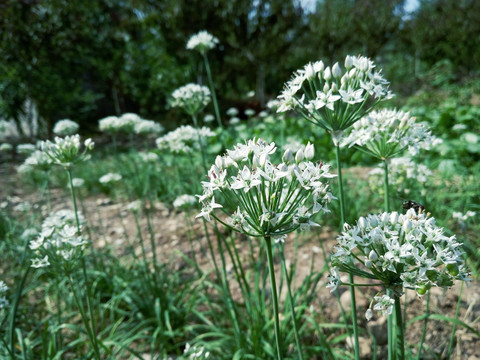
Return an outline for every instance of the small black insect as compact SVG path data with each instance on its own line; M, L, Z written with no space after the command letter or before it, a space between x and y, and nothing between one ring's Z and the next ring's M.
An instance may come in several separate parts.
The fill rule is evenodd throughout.
M417 213L426 211L425 210L425 208L421 203L411 200L404 200L402 204L402 209L408 210L409 209L413 208Z

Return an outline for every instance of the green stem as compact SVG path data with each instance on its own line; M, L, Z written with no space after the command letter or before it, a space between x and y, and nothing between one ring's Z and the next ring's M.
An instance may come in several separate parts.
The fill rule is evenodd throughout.
M295 339L298 353L298 359L303 360L302 349L300 343L297 324L295 308L294 297L292 296L291 287L291 282L287 271L283 249L281 250L280 250L282 265L282 269L283 269L286 280L288 292L290 306L291 308Z
M418 360L420 360L424 342L426 337L426 333L428 320L430 312L430 291L427 292L426 307L426 316L424 322L421 339L418 350L417 359Z
M388 212L390 211L390 202L389 191L388 172L388 164L386 158L384 161L384 201L385 211Z
M14 338L15 328L15 322L19 304L25 283L31 269L28 265L25 270L24 274L18 286L16 294L14 300L11 314L9 327L10 347L10 351L12 355L15 354ZM16 359L16 357L12 356L13 359ZM28 241L27 244L28 247Z
M272 293L274 312L275 337L276 341L277 354L278 360L282 360L282 357L280 341L280 328L279 313L277 293L276 283L275 276L273 258L273 254L271 241L271 237L267 234L264 238L266 243L267 256L268 262L271 285L272 289Z
M395 359L394 354L394 347L393 326L393 313L388 315L387 321L388 331L388 360L393 360ZM387 295L391 297L392 293L392 289L387 289Z
M197 119L196 115L192 115L192 117L195 127L197 131L198 142L200 147L202 160L204 171L206 174L208 171L208 169L206 163L206 158L204 146L200 133Z
M454 342L457 325L457 323L455 322L453 326L452 333L450 339L448 351L447 355L447 359L450 359L453 348L453 344ZM456 321L458 320L461 302L463 290L464 282L462 281L460 289L459 297L457 303L455 318Z
M87 317L83 317L85 326L89 333L91 333L90 340L93 347L96 358L100 360L100 355L98 347L98 341L95 332L95 326L92 306L91 305L91 290L87 275L85 259L82 257L81 261L82 269L82 273L84 278L87 295L86 293L86 297L87 307L89 314L91 322L91 328L89 324ZM66 170L68 175L69 182L71 195L73 204L78 234L79 236L81 233L81 228L78 213L75 191L73 186L71 169L67 168ZM83 307L79 311L83 312ZM72 284L72 292L73 290L73 282ZM79 306L81 305L78 301Z
M355 360L360 360L360 352L358 332L357 316L356 311L356 307L355 286L350 285L351 310L351 315L353 328L354 344L354 348ZM338 196L340 204L340 214L341 220L340 229L342 229L345 223L345 213L344 196L342 174L341 167L340 152L340 148L338 144L335 145L336 162L338 175L338 179L339 189ZM354 276L349 272L349 280L350 284L354 284Z
M394 295L395 307L395 341L396 343L395 350L396 355L395 360L405 360L404 334L404 330L402 318L402 312L400 300L400 297Z
M219 128L221 129L223 128L217 100L212 77L208 59L206 53L202 53L204 61L208 79L214 107L217 121Z

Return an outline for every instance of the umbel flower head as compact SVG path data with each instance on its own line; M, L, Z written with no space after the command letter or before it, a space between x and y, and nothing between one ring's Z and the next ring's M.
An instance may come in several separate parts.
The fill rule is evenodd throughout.
M412 207L405 215L395 212L378 214L359 218L355 227L345 224L343 233L337 237L338 244L332 257L332 263L334 267L328 287L336 288L340 283L338 272L346 272L356 276L377 280L381 282L386 289L391 289L398 297L404 289L413 289L421 296L433 287L450 288L456 280L468 280L469 274L464 263L464 254L461 243L457 242L455 236L445 236L443 228L436 226L435 219L421 212L417 213Z
M24 174L29 173L37 169L46 172L50 170L53 166L53 162L51 158L44 152L39 150L35 150L29 157L25 159L24 163L18 167L17 171Z
M159 124L151 120L147 120L143 119L138 115L134 113L126 113L119 117L113 116L109 116L100 120L99 121L99 130L113 134L119 133L128 134L135 133L139 135L157 134L163 131L163 127Z
M35 253L30 267L39 268L52 266L52 271L59 272L70 272L78 265L78 261L83 255L84 250L88 242L85 238L78 233L76 222L75 213L70 210L61 210L51 214L42 222L42 229L37 238L30 243L30 249ZM84 219L79 213L79 220L81 224L85 223Z
M58 136L62 136L73 135L77 133L79 128L79 125L75 122L69 119L64 119L57 122L56 122L53 129L53 133Z
M219 43L218 39L206 31L205 30L191 36L187 43L186 48L189 50L196 50L203 54L212 49Z
M258 237L271 236L278 242L287 234L298 229L304 230L317 225L312 219L313 214L329 211L327 205L333 197L325 180L335 176L329 173L329 165L308 161L313 158L313 151L309 151L306 159L304 151L299 150L295 156L290 150L284 154L283 161L276 164L272 162L271 157L276 151L275 143L268 143L261 139L253 139L244 144L237 144L233 150L228 150L224 156L218 156L207 175L208 181L202 182L203 192L199 199L203 206L201 212L198 216L210 221L212 216L230 228L247 235ZM227 223L217 217L213 211L221 207L228 216ZM224 202L233 213L228 211L218 201Z
M178 107L182 108L185 112L191 116L195 116L208 105L211 100L211 95L210 91L208 87L192 83L190 83L177 89L172 93L171 98L169 103L171 107Z
M399 158L393 158L388 161L389 179L390 185L399 193L403 192L406 196L411 189L420 185L424 185L433 174L433 172L425 165L415 163L410 157L403 157ZM381 195L384 193L384 175L383 162L378 167L369 172L369 185L372 191ZM425 195L425 187L423 187L420 194Z
M283 92L278 96L279 102L277 113L295 109L308 120L322 127L336 137L367 113L379 102L389 99L393 96L389 89L389 83L383 77L380 71L375 71L375 64L366 57L360 57L346 56L343 69L337 62L331 67L319 61L305 65L303 69L297 70L290 81L286 83Z
M430 130L425 123L417 123L415 117L413 117L407 112L389 109L383 109L378 111L373 111L354 124L352 129L348 135L343 138L340 146L347 146L351 147L355 145L361 150L379 159L383 160L391 158L403 151L407 149L412 156L417 155L420 149L428 149L442 141L432 135Z
M201 148L199 141L204 141L208 138L216 136L214 132L208 128L204 127L197 129L189 125L185 126L181 126L163 136L156 139L156 144L159 149L162 150L166 149L174 153L190 153Z
M67 168L78 162L89 159L90 158L89 151L93 149L94 145L93 141L90 139L85 140L83 152L81 150L82 144L81 146L80 136L78 135L66 136L65 138L55 137L54 142L48 140L41 143L40 147L45 154L51 159L53 163L63 166Z

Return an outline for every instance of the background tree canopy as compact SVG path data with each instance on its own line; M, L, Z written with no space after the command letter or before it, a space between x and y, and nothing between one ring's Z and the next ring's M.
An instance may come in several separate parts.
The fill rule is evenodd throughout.
M408 95L433 79L423 76L440 63L448 70L447 81L458 81L478 75L480 64L480 23L476 17L480 14L480 2L473 0L421 0L417 9L409 15L404 11L404 0L318 0L314 9L306 11L297 0L162 0L96 0L76 2L65 0L5 0L0 5L0 118L18 120L24 110L25 101L30 98L37 106L40 117L49 125L59 119L69 117L88 127L104 116L134 111L145 117L161 121L168 127L171 115L166 113L167 97L174 89L188 82L206 82L200 56L184 48L188 38L200 30L206 29L220 40L220 46L208 53L222 105L247 106L245 94L252 89L256 91L255 99L247 105L260 108L267 100L276 96L293 71L308 62L320 59L333 62L347 54L362 54L373 58L383 68L395 91L401 95Z

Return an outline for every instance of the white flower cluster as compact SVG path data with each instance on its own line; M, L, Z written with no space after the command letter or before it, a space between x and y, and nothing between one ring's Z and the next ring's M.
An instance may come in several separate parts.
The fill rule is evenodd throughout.
M435 286L445 288L452 287L454 280L468 280L469 275L466 268L463 255L462 244L456 241L455 236L448 237L444 233L444 229L435 225L435 219L423 213L416 213L414 209L409 209L405 215L395 212L370 215L358 219L356 226L344 225L345 231L337 237L338 244L335 248L335 253L332 257L332 265L336 268L330 279L329 287L335 288L340 284L337 271L343 271L361 277L380 280L386 288L392 289L401 294L401 288L414 289L420 295L425 294L430 288Z
M145 163L154 163L158 161L159 159L159 157L157 153L153 152L149 151L151 152L138 152L137 154L141 161Z
M0 145L0 152L9 152L13 150L13 145L9 143L3 143L1 144Z
M430 130L425 123L417 123L415 117L413 117L407 112L389 109L384 109L377 111L373 111L354 124L350 133L341 141L341 146L347 146L351 147L355 145L360 146L371 155L383 160L394 156L407 148L412 156L418 154L420 149L424 149L428 150L433 146L437 145L441 140L432 135Z
M31 267L38 268L53 266L55 270L69 271L73 269L77 261L83 256L83 252L88 242L85 238L78 233L76 224L75 213L70 210L61 210L51 214L42 222L42 230L36 239L30 242L29 248L34 252L35 256L32 260ZM84 218L79 213L79 220L81 224L85 223Z
M8 290L8 288L4 281L0 281L0 310L7 307L9 304L9 302L5 296L5 294Z
M80 188L84 186L85 182L86 181L82 178L73 178L72 180L72 184L74 188Z
M464 214L463 214L460 212L453 212L452 214L452 218L459 220L457 221L462 221L464 222L473 217L476 216L476 212L472 211L468 211Z
M111 133L115 134L118 133L129 134L134 133L138 135L158 134L165 129L159 124L151 120L147 120L143 119L138 115L133 113L126 113L119 117L113 116L109 116L100 120L99 121L99 129L102 131Z
M173 204L174 207L179 209L184 208L188 208L196 205L198 202L197 198L194 196L186 194L178 196L174 201Z
M34 144L24 143L26 144L21 144L17 145L16 150L17 153L20 154L29 155L35 151L37 149L35 145Z
M22 174L27 174L32 172L37 169L42 171L46 171L50 170L53 164L53 160L44 152L39 150L35 150L29 157L25 159L24 163L20 165L17 169L18 172Z
M174 153L189 153L195 150L200 150L200 141L204 142L206 138L214 137L215 133L207 127L203 127L198 130L191 126L187 125L188 126L181 126L161 137L156 139L156 144L159 149L166 149Z
M141 200L136 200L131 202L127 205L127 209L135 213L139 212L142 209L143 205Z
M204 109L211 101L211 93L208 87L192 83L190 83L175 90L172 94L169 103L171 107L179 107L183 109L186 113L192 116L196 115L200 111Z
M204 53L209 50L213 49L219 43L218 39L206 31L205 30L191 36L186 45L186 49L191 50L196 50L202 53Z
M207 351L206 351L204 347L194 346L192 347L188 342L185 347L184 354L184 355L188 356L188 360L198 360L205 359L209 358L211 352Z
M238 109L234 107L229 108L226 112L226 114L230 117L234 117L238 115L239 113Z
M399 158L394 158L390 160L388 165L389 177L389 184L399 192L409 193L410 189L409 184L425 184L429 178L433 175L433 172L426 166L422 164L416 164L410 157L403 157ZM376 168L369 172L369 184L372 190L383 195L384 175L383 163Z
M60 120L56 122L53 129L53 133L58 136L62 136L73 135L77 133L79 128L79 125L75 122L69 119L63 119L65 120Z
M80 152L81 146L80 136L78 134L70 136L66 136L65 138L55 137L54 142L48 140L40 143L40 147L45 154L51 159L53 163L66 167L70 167L75 163L81 161L87 160L91 157L87 152L93 149L94 145L93 141L90 139L85 140L84 145L84 150Z
M104 185L117 182L121 180L122 178L122 176L120 174L116 173L108 173L100 177L99 182Z
M376 304L373 306L373 310L375 310L381 313L382 315L387 316L392 314L395 303L395 300L393 299L389 296L385 294L381 296L374 296L373 302ZM369 321L373 318L373 313L371 309L367 309L367 310L365 315L367 320Z
M278 112L283 112L294 109L298 110L306 119L321 126L330 132L343 131L359 119L380 101L389 99L393 96L389 89L389 83L383 77L380 71L375 71L375 64L366 57L360 57L347 56L345 60L345 70L336 62L332 67L326 66L322 61L306 64L304 68L296 71L292 79L286 83L283 92L278 96L279 102Z
M215 201L214 193L218 193L219 197L223 198L228 206L237 210L230 215L227 226L245 234L258 237L271 236L277 241L282 241L285 235L297 229L304 230L318 225L311 220L313 215L320 212L328 212L327 204L334 198L328 190L328 184L324 180L336 176L329 173L329 166L321 163L315 164L310 161L313 157L314 149L312 144L307 145L308 150L299 150L295 156L291 151L286 151L283 157L283 162L276 165L271 162L271 155L275 153L276 147L274 143L268 143L261 139L255 140L250 140L245 144L237 144L233 150L228 150L226 155L217 157L207 174L209 181L202 182L203 193L199 198L203 205L202 212L196 217L204 217L208 222L214 209L224 207Z

